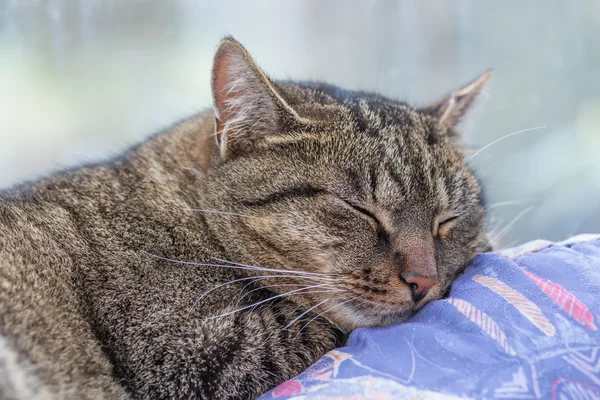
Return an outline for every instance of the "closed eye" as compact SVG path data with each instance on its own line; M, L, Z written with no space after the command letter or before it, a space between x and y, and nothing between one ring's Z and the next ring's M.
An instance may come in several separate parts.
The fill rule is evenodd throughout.
M434 236L438 237L441 241L445 240L449 232L454 226L458 220L459 215L454 215L450 216L447 216L440 219L437 225L437 228L434 233Z
M456 220L460 217L458 216L453 216L448 218L447 218L439 223L440 226L446 224L447 224Z
M367 210L361 207L342 199L346 204L357 212L368 218L370 223L375 227L373 228L377 231L378 238L382 246L387 249L389 246L389 237L383 226L379 220L374 214Z

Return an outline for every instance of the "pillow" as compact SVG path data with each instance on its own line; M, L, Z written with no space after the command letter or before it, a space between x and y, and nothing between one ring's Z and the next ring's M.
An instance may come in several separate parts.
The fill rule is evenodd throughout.
M352 332L346 346L329 352L302 374L267 393L261 399L289 398L298 399L399 399L512 398L595 399L600 397L600 250L599 238L584 237L585 242L570 241L558 244L537 241L506 252L480 254L454 283L449 298L432 302L402 324L384 328L360 328Z

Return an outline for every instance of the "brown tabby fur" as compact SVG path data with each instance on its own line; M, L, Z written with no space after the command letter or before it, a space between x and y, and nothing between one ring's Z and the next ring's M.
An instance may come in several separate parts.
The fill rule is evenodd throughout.
M443 295L456 275L478 251L488 248L480 184L464 164L464 153L452 128L481 89L487 74L428 108L416 109L371 93L349 92L325 84L273 83L262 73L242 46L231 38L225 38L217 51L213 76L214 112L205 112L180 123L131 150L115 161L65 172L0 194L0 398L253 398L298 373L344 340L347 331L359 326L377 326L400 322L430 301ZM408 270L439 277L424 299L416 297L401 275ZM431 255L431 266L422 261Z

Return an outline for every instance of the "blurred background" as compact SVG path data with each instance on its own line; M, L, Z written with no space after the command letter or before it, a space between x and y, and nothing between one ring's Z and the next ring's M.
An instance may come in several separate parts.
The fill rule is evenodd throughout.
M491 67L496 73L478 105L462 126L467 145L480 149L502 137L509 136L485 148L470 161L487 188L493 232L504 246L535 238L558 240L577 233L600 231L600 0L547 0L486 2L471 0L386 1L314 0L293 1L123 0L0 0L0 188L42 176L58 169L111 156L181 118L210 107L209 77L213 52L221 35L233 34L274 78L327 81L348 88L370 90L417 105L426 104Z

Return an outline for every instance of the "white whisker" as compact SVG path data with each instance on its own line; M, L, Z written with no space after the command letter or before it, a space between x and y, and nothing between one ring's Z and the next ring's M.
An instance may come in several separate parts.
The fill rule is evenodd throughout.
M265 299L253 304L221 314L217 315L218 316L207 317L206 320L210 320L218 318L227 316L246 309L251 308L275 299L294 294L311 289L328 285L326 284L322 285L315 285L298 289L293 290Z
M244 293L245 289L250 285L258 281L263 280L264 279L259 277L256 281L250 282L245 285L244 286L241 290L239 294ZM242 299L245 295L245 294L240 297L238 297L238 299L235 305L235 307L237 307Z
M197 300L196 300L191 308L194 308L200 300L204 298L209 294L214 291L224 286L248 280L258 279L259 278L253 276L251 277L246 277L233 280L223 283L217 285L208 290L207 290L201 294Z
M327 277L327 274L321 273L312 272L304 271L300 271L288 269L281 269L283 270L275 269L271 269L263 267L258 266L254 266L238 263L231 261L218 258L214 258L215 260L226 263L231 264L242 267L249 268L257 270L266 271L275 271L288 273L293 273L303 275Z
M489 210L494 209L500 207L525 204L534 202L537 200L530 200L525 199L521 200L513 200L498 202L491 205L486 208Z
M329 308L321 313L317 314L315 317L310 320L300 329L296 335L297 336L312 322L319 317L324 315L326 313L349 302L357 299L361 296L356 296L356 297L349 299Z
M506 135L497 139L480 149L469 157L468 160L469 161L471 160L480 153L491 146L505 139L518 134L541 129L545 129L547 127L543 126L537 126L539 127L534 127L517 131Z
M240 291L240 294L245 293L241 296L239 296L237 301L235 305L235 307L237 307L242 299L249 293L257 289L254 289L249 292L244 293L245 289L250 285L266 278L258 277L255 281L247 283ZM301 279L314 280L311 278L299 278L295 276L290 276L289 277L299 279ZM289 276L281 276L283 277L287 277ZM316 280L317 283L320 280ZM268 285L271 286L273 285ZM264 286L267 287L269 286Z
M312 278L313 280L328 281L333 281L333 279L324 274L284 269L273 269L255 266L247 266L243 264L231 263L236 265L216 264L202 263L177 260L164 257L142 250L142 252L150 256L161 260L185 265L189 265L209 267L224 268L245 270L267 272L283 274L289 275L293 275L307 279ZM215 258L217 261L227 262L227 261Z
M296 318L287 324L283 329L286 329L293 325L293 324L305 315L316 308L320 306L326 302L332 300L330 299L325 299L325 300L306 310Z
M520 219L535 208L534 206L530 206L524 210L519 213L511 222L507 224L505 228L504 228L496 235L495 236L493 240L496 242L500 241L515 225Z
M245 293L238 299L238 303L236 305L245 297L250 294L254 292L259 290L279 287L300 286L301 286L305 287L309 285L303 284L274 284L270 285L265 285L251 290ZM329 290L332 292L340 292L345 291L342 289L338 289L333 286L334 285L328 284L327 285L331 288L327 290Z
M222 287L239 282L250 280L252 281L243 287L241 291L242 291L249 285L259 280L279 278L290 278L303 279L314 280L311 278L307 278L299 277L292 275L272 275L268 276L255 276L245 277L233 280L223 283L219 284L204 292L200 296L194 303L190 309L190 312L198 303L201 300L207 296L212 292ZM302 286L308 286L303 284L291 284L289 285ZM261 288L255 289L247 293L260 289ZM278 285L269 285L268 287Z
M203 174L203 172L193 167L186 167L183 169L188 170L194 172L198 174Z
M330 293L338 293L342 291L343 290L314 290L316 291L304 292L299 294L311 294ZM252 310L250 311L254 311L259 305L260 304L253 304Z
M244 217L252 217L250 216L238 213L223 211L218 210L202 209L188 208L183 209L186 211L188 211L217 214L222 215L228 215Z
M244 291L246 287L255 282L249 282L251 283L245 285L241 291L242 292L239 293L243 295L239 296L237 301L234 307L238 307L240 302L247 296L253 292L263 289L267 289L269 288L281 286L282 287L297 286L301 286L305 287L309 285L301 284L279 284L259 286L260 287L244 292Z

